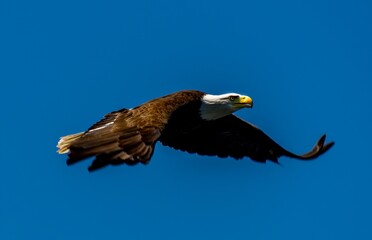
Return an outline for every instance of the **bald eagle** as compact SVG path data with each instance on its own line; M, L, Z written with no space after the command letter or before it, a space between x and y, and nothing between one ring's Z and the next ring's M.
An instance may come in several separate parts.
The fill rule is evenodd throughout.
M131 109L123 109L109 113L101 120L93 125L87 131L61 137L58 143L58 153L63 154L68 153L67 165L70 165L90 157L96 157L88 170L93 171L109 165L116 165L123 164L134 165L138 163L147 164L153 155L155 146L158 141L165 145L178 150L205 155L240 159L247 157L258 162L266 162L267 160L278 163L278 158L282 156L303 160L313 159L324 153L333 146L333 142L325 143L326 134L320 138L310 152L302 155L298 155L286 150L255 126L231 114L243 108L253 108L253 102L250 97L234 93L218 95L213 95L194 90L186 90L167 95L150 101Z

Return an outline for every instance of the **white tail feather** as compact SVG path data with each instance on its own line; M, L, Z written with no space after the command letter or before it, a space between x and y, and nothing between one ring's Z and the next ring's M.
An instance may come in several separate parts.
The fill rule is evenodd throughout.
M69 149L72 143L77 139L81 137L84 133L82 132L74 134L73 134L61 137L57 145L57 147L60 148L56 151L60 154L64 154L69 152Z

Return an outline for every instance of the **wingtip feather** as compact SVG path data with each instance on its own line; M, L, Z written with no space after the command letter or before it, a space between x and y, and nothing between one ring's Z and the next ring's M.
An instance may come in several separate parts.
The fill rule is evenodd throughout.
M310 152L306 153L302 155L298 155L291 153L289 153L289 156L297 159L304 160L311 160L316 158L324 153L330 149L334 144L334 142L331 142L325 143L326 138L326 134L323 134L316 143Z

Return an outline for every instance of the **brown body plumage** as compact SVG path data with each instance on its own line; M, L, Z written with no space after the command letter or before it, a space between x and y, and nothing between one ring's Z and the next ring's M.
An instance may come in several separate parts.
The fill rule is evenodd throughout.
M146 163L151 159L156 142L159 141L164 145L192 153L223 157L232 157L236 159L240 159L247 156L256 161L263 162L267 160L277 162L279 157L283 155L294 158L306 160L315 158L329 149L334 143L324 144L325 135L321 137L313 149L309 153L302 155L296 155L284 149L256 127L238 118L231 113L243 107L251 107L252 103L249 97L234 94L216 95L208 95L199 91L190 90L175 93L155 99L130 110L124 109L107 114L103 119L92 126L87 131L62 137L58 144L59 153L68 153L69 158L66 163L71 164L90 157L96 157L89 169L90 171L98 169L107 165ZM214 114L216 108L218 115Z

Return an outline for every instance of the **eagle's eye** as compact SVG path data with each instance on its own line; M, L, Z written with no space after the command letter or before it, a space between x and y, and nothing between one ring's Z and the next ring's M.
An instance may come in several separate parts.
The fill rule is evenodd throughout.
M229 100L231 101L235 101L238 97L239 96L229 96Z

